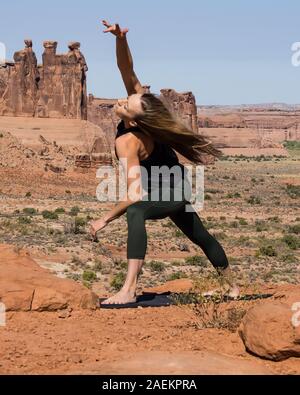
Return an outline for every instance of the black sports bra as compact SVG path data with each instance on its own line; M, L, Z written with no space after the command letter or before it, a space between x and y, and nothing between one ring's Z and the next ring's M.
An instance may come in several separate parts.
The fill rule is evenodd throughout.
M181 179L185 178L185 169L183 165L179 162L176 152L167 144L154 141L154 147L150 155L145 159L140 161L140 165L147 171L147 175L146 179L143 178L143 183L148 190L157 188L158 184L156 179L152 177L152 166L158 167L167 166L170 170L174 166L179 166L181 169L181 174L179 178L174 179L174 174L171 174L171 178L169 182L174 186ZM118 130L116 135L116 139L121 136L131 131L138 131L142 133L142 130L137 127L126 128L123 119L118 125ZM163 183L161 176L160 177L159 183ZM115 148L115 152L117 159L118 157Z
M168 145L164 143L160 143L154 140L154 147L150 155L145 159L140 161L140 164L146 167L155 166L161 166L165 165L170 166L178 165L179 161L175 151ZM134 131L138 131L143 133L138 127L134 127L126 128L123 119L118 125L117 129L117 133L115 139L129 132ZM117 159L118 157L115 148L115 152Z

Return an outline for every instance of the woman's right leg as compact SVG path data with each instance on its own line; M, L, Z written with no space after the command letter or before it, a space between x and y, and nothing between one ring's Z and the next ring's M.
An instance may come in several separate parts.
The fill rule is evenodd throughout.
M117 294L102 302L102 303L107 304L117 303L119 304L130 303L136 301L136 290L139 276L144 263L147 247L147 235L145 221L148 219L161 219L167 217L185 205L185 203L181 201L175 201L171 199L170 201L140 201L135 203L128 207L126 212L128 227L127 252L128 266L128 270L125 282L121 290Z

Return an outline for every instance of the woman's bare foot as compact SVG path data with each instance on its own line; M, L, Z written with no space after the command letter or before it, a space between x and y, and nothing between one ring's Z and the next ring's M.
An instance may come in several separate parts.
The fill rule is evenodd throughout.
M239 297L240 293L240 292L239 288L235 285L231 287L229 287L217 288L203 293L201 294L203 297L219 295L228 296L235 299Z
M135 303L137 300L136 294L135 292L122 289L117 293L117 294L101 302L101 304L120 304Z

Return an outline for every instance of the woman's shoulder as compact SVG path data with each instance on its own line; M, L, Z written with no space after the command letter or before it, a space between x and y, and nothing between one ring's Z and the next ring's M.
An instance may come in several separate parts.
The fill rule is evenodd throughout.
M126 129L124 120L121 120L118 124L117 128L116 139L121 136L126 135L124 134L130 133L134 134L136 132L143 132L138 128L140 127L131 127L127 128Z

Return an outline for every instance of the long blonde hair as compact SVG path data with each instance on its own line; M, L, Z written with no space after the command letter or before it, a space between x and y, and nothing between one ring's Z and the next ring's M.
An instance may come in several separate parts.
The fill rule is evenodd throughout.
M142 95L141 101L143 110L143 114L141 114L135 118L135 122L142 131L157 141L168 144L187 159L197 164L206 164L205 156L204 154L211 155L215 157L220 157L223 155L222 151L215 148L211 142L207 140L202 136L195 133L186 126L176 115L171 113L159 98L149 92Z

